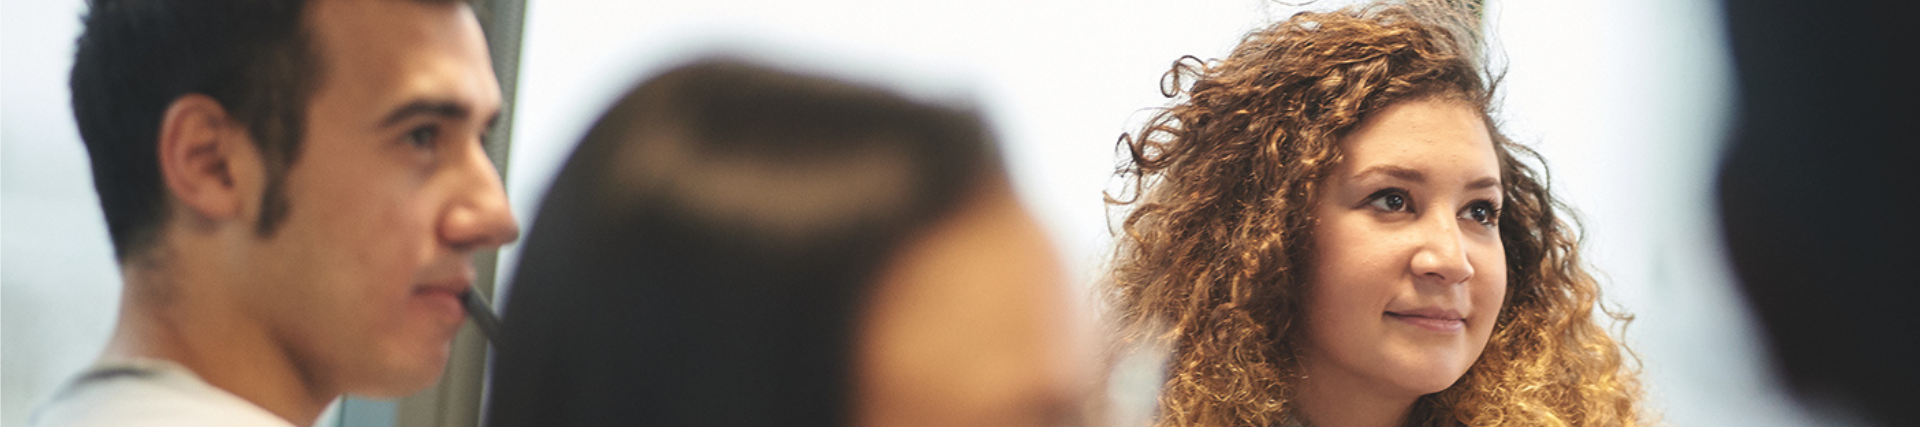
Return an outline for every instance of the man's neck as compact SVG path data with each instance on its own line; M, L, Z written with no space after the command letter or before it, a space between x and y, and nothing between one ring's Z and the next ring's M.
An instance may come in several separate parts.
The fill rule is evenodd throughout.
M108 358L143 358L167 360L181 365L211 385L238 396L298 426L312 425L329 402L340 394L320 384L295 363L295 358L265 326L249 318L217 278L196 277L194 266L172 261L163 267L137 262L123 265L124 294L116 327L104 356Z

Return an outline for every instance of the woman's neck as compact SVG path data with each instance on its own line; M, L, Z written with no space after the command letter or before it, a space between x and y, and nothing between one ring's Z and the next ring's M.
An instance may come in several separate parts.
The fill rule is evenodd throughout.
M1309 375L1302 380L1293 400L1298 411L1296 417L1306 421L1306 425L1317 427L1403 427L1419 395L1408 396L1384 391L1371 386L1363 379L1346 377L1336 370L1321 370L1317 372L1309 367L1303 366Z

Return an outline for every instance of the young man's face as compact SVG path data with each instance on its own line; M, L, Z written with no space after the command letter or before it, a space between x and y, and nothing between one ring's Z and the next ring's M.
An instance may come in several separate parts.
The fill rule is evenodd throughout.
M481 137L500 110L501 98L480 28L470 10L461 3L371 0L322 0L309 5L308 26L322 70L307 111L305 140L284 182L289 211L282 225L231 265L244 273L242 303L282 345L311 386L365 395L392 396L413 392L432 383L444 369L450 342L464 318L457 296L476 277L469 255L512 241L518 234L496 171L482 149Z

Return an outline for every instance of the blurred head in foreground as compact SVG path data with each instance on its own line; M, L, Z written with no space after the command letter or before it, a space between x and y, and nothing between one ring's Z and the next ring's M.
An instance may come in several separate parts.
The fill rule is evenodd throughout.
M1050 425L1069 415L1076 375L1069 302L1057 258L1036 222L1015 199L987 130L975 113L909 100L886 91L724 59L707 59L666 71L626 94L597 122L567 162L541 207L510 294L488 416L494 426L555 425Z
M1594 315L1600 287L1579 262L1577 234L1527 148L1504 138L1492 119L1493 77L1483 68L1472 30L1454 19L1471 11L1379 3L1326 13L1302 13L1249 34L1225 60L1176 62L1162 89L1175 103L1152 118L1142 131L1121 140L1129 155L1121 171L1136 191L1113 202L1131 209L1114 263L1110 300L1127 340L1162 340L1173 350L1157 416L1162 426L1385 425L1635 425L1637 384L1622 348Z
M1914 404L1920 400L1920 317L1913 314L1920 299L1920 277L1912 267L1920 255L1920 228L1913 199L1920 191L1914 165L1920 154L1912 124L1919 112L1920 34L1909 29L1920 6L1910 2L1842 1L1810 8L1801 2L1759 0L1724 3L1740 99L1716 184L1719 209L1730 264L1770 343L1779 372L1802 400L1828 412L1890 426L1915 424Z

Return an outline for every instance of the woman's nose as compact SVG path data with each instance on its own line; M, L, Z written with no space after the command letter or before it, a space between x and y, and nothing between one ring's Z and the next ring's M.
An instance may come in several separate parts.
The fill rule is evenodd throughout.
M1410 267L1417 276L1427 279L1437 284L1450 284L1463 283L1473 276L1474 270L1468 258L1465 237L1451 216L1431 220L1429 225L1421 228L1421 246L1412 259Z

